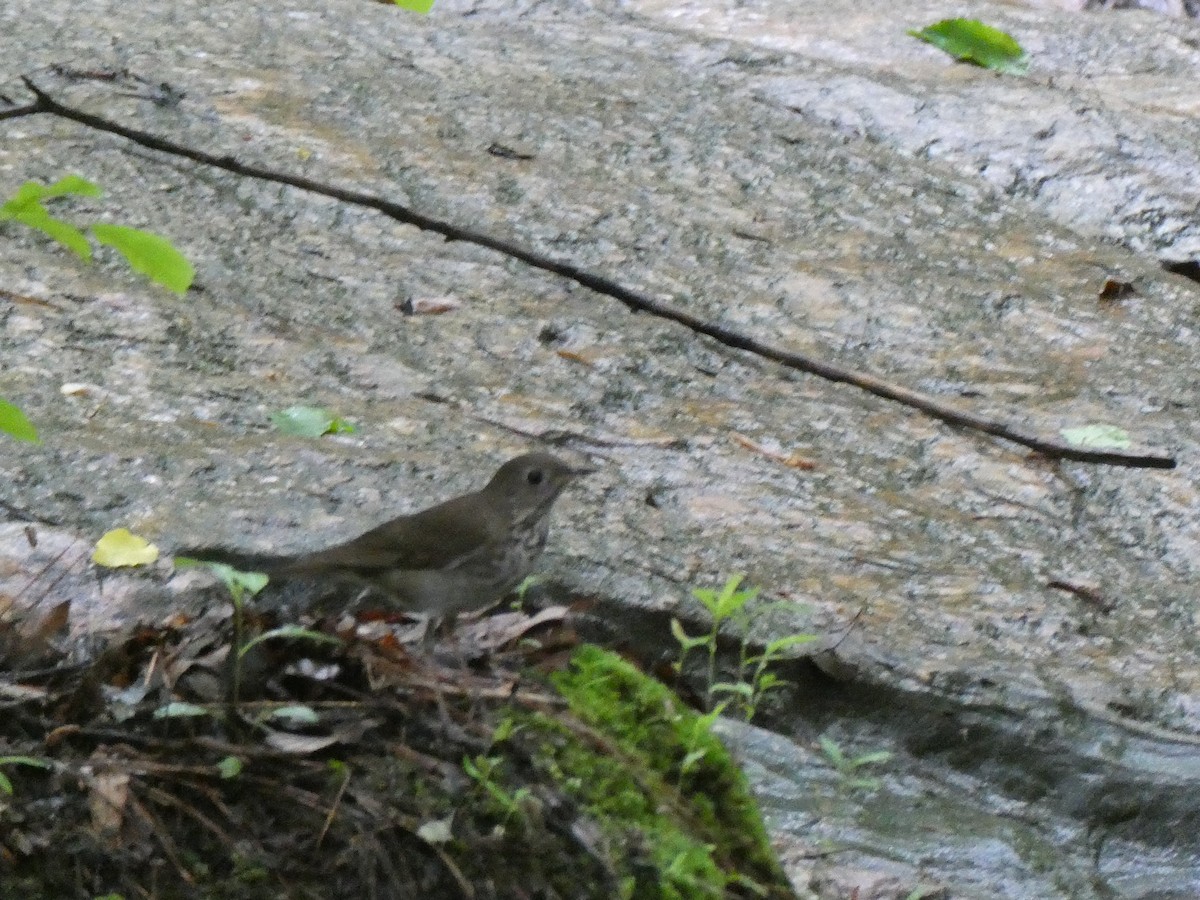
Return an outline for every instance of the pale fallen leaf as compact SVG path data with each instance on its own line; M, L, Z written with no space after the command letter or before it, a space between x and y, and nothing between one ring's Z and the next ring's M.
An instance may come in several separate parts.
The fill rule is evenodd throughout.
M118 528L105 533L96 544L91 560L98 565L109 568L113 568L146 565L157 560L159 555L157 546L123 528Z
M268 729L264 740L267 745L283 752L298 755L304 755L318 752L338 743L350 743L358 740L368 730L378 726L378 720L364 719L346 723L328 735L302 735Z
M1061 429L1060 433L1067 442L1077 447L1100 449L1128 449L1131 445L1131 440L1128 432L1119 427L1105 424L1093 424L1072 428Z
M428 843L436 845L448 843L453 839L451 827L453 815L441 819L431 820L419 826L416 833L419 838Z
M546 623L560 623L566 619L569 611L564 605L549 606L532 616L522 612L506 612L485 617L474 622L463 622L457 630L456 637L464 644L483 651L492 651L514 643L530 631Z

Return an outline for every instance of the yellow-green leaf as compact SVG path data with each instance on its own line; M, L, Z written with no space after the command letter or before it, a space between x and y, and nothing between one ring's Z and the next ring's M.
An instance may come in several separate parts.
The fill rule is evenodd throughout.
M159 553L157 546L123 528L108 531L97 543L91 560L98 565L109 568L145 565L157 560Z
M43 200L71 194L95 197L99 197L102 192L98 186L75 175L69 175L48 186L32 180L22 184L11 198L0 207L0 218L18 218L23 210L40 205Z
M84 234L78 229L63 220L53 217L36 199L25 202L17 202L18 197L0 208L0 218L11 219L42 232L70 249L87 262L91 257L91 248Z
M958 59L1008 74L1024 74L1028 66L1028 56L1018 42L1005 32L976 20L957 18L943 20L920 30L908 30L909 35L933 45Z
M102 193L99 187L75 175L70 175L49 186L33 181L28 181L21 185L11 198L0 206L0 220L10 219L40 231L66 246L87 262L91 257L91 248L85 236L80 230L60 219L53 217L42 204L43 200L71 194L97 197Z
M19 408L14 405L0 399L0 431L8 434L16 439L31 442L39 442L39 438L36 430Z
M265 573L239 570L227 564L210 561L203 561L177 555L173 560L175 568L199 567L206 568L223 582L233 598L235 604L240 605L246 593L252 597L262 590L270 580Z
M91 226L91 231L101 243L114 248L125 257L133 269L145 275L154 281L181 295L186 292L194 277L194 268L169 240L159 235L130 227L102 223Z
M405 9L423 14L428 14L432 8L434 0L394 0L394 4Z

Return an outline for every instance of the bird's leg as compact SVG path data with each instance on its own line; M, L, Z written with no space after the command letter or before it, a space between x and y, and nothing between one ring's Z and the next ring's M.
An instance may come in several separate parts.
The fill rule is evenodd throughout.
M421 639L421 646L423 654L432 659L435 645L437 641L438 633L441 629L444 621L444 617L429 614L425 616L425 624Z

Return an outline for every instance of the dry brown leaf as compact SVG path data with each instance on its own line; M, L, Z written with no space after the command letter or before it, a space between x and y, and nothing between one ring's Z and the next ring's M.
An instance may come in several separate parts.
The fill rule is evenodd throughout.
M99 772L84 779L88 790L88 802L93 828L101 839L113 841L119 833L125 817L125 811L129 798L130 777L127 772Z
M566 360L579 363L591 367L595 366L595 361L582 353L570 350L561 349L555 351L558 356Z
M397 308L407 315L436 315L454 311L462 307L462 301L456 298L448 296L440 297L416 298L407 299L398 304Z
M550 606L531 616L522 612L507 612L489 616L476 621L462 624L458 629L456 635L461 643L484 652L489 652L516 642L530 631L547 623L560 623L567 617L568 609L564 606Z

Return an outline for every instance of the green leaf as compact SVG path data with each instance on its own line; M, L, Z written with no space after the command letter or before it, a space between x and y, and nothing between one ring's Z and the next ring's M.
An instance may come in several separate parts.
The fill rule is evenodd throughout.
M759 658L767 660L773 660L785 650L817 640L818 635L810 634L793 634L776 639L768 643L760 657L756 657L751 660L757 662Z
M517 604L522 603L525 599L528 591L545 580L544 576L534 575L530 574L524 578L514 591L517 597ZM351 427L351 431L355 430Z
M734 693L749 699L753 697L754 689L749 683L743 682L719 682L712 685L710 692L714 694L719 693Z
M240 759L235 756L230 755L225 757L218 762L217 767L219 774L222 779L231 779L236 777L243 771L243 765Z
M334 645L340 645L340 639L332 635L307 629L300 626L291 625L272 629L254 638L239 649L238 654L239 658L244 656L251 648L264 641L281 638L290 639L304 639L319 643L326 643ZM243 574L260 574L258 573L239 573Z
M677 618L672 617L670 624L670 629L672 634L680 644L682 649L686 651L702 645L706 644L710 641L710 637L706 635L695 637L690 636L685 632L681 623Z
M22 211L32 207L41 207L44 200L67 195L77 195L99 197L103 192L98 186L75 175L69 175L49 186L33 181L28 181L22 184L13 196L0 207L0 219L11 218L18 218Z
M710 613L715 615L718 601L716 592L710 589L698 588L692 591L692 595L700 602L701 602Z
M851 759L851 768L858 768L867 765L882 763L891 759L892 753L888 751L875 751L862 754Z
M70 194L93 196L99 196L101 192L99 187L77 176L68 176L49 186L31 181L22 184L14 195L0 207L0 220L11 219L43 232L70 249L87 262L91 257L91 248L85 236L80 230L60 219L53 217L42 204L42 200Z
M209 715L209 710L205 707L185 702L171 702L153 712L154 719L161 719L187 717L195 717Z
M743 575L734 575L728 579L718 598L715 616L720 622L736 614L750 600L757 596L759 588L752 588L742 591L737 590L743 579Z
M8 764L21 765L44 769L51 769L51 763L47 760L35 757L19 755L0 757L0 765L10 765Z
M159 235L130 227L102 223L91 226L91 231L102 244L113 247L126 258L133 269L182 296L186 292L194 277L194 268L169 240Z
M157 546L123 528L118 528L105 533L97 542L91 558L95 564L108 568L113 568L137 566L152 563L158 559L159 553Z
M491 739L493 744L501 743L505 741L515 733L519 728L514 719L506 716L495 728Z
M4 432L19 440L37 443L40 439L35 428L28 420L22 411L17 406L0 399L0 432Z
M399 7L404 9L423 14L428 14L432 8L434 0L393 0L394 4Z
M296 405L287 408L271 416L271 421L282 433L303 437L316 438L326 434L353 433L356 429L352 424L334 416L324 408Z
M42 232L65 246L85 261L90 261L92 253L91 247L83 233L78 229L64 221L53 217L41 205L34 205L14 218L19 222Z
M840 769L846 764L846 758L843 752L836 742L823 735L817 739L822 750L835 767Z
M1005 32L976 20L957 18L943 20L918 31L909 29L908 34L933 45L958 59L1007 74L1024 74L1028 66L1028 57L1019 43Z
M716 707L706 714L697 716L693 723L694 736L702 734L709 733L716 720L724 711L727 705L726 703L720 703Z
M13 789L11 781L0 771L0 792L10 795L13 795Z
M754 685L755 690L761 695L771 690L780 688L788 684L785 680L781 679L772 673L768 672L761 675L756 681Z
M687 753L680 764L680 769L681 773L687 773L709 753L708 748L698 748Z
M1127 431L1116 426L1103 424L1093 424L1074 428L1061 429L1060 433L1067 442L1075 446L1098 449L1128 449L1131 445L1131 440Z
M103 193L102 189L97 185L77 175L68 175L51 185L47 186L37 185L41 190L39 200L51 199L62 196L73 195L93 197L100 197Z
M257 572L244 572L224 563L197 560L187 557L175 557L173 561L176 568L202 567L207 568L226 585L231 594L237 593L239 597L243 591L253 596L260 592L270 580L265 573Z

